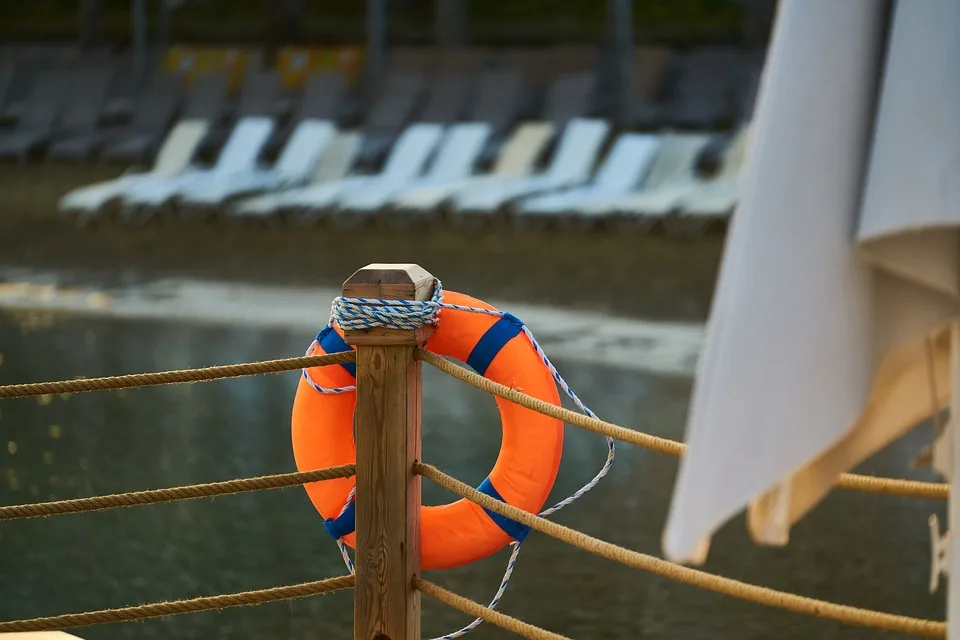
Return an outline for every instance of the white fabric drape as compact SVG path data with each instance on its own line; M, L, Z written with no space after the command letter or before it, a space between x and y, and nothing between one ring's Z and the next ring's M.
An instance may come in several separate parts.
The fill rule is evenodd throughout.
M665 556L676 561L698 563L705 560L711 534L736 513L748 506L750 535L763 544L786 544L790 526L819 502L839 476L921 421L950 398L948 324L960 312L960 72L960 1L782 0L761 86L753 141L742 198L732 221L685 432L689 448L681 465L663 541Z

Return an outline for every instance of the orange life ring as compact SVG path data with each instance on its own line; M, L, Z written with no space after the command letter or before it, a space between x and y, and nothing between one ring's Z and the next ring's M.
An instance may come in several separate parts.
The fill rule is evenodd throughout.
M553 376L523 332L520 320L509 314L499 316L443 307L438 328L425 346L429 351L461 360L485 377L558 406L561 400ZM562 454L563 422L497 398L502 424L502 446L495 466L478 490L534 514L542 508L556 479ZM293 406L292 439L295 463L300 471L354 463L356 454L353 432L355 394L323 394L309 383L328 389L355 385L355 363L310 368L301 378ZM522 542L529 528L463 499L446 505L422 507L421 526L422 568L428 570L456 567L487 557L515 539ZM353 478L341 478L304 485L311 501L324 518L324 527L332 536L354 547L354 513L352 503L344 509L355 482ZM344 342L339 326L322 330L310 352L315 355L344 351L352 348ZM493 306L463 294L445 290L444 303L497 311Z

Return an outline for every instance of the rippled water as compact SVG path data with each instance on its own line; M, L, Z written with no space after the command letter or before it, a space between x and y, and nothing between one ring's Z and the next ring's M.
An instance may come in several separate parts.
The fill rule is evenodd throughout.
M244 590L323 578L343 572L339 556L301 488L0 524L0 618L7 620ZM0 402L0 503L13 504L293 471L288 421L296 373L194 385ZM890 635L811 619L704 592L611 563L534 533L528 538L502 610L573 638L877 638ZM758 548L748 541L741 517L716 537L707 569L749 581L854 605L943 619L944 592L928 595L929 553L928 515L946 513L944 504L837 491L795 529L790 546L783 549ZM74 319L31 328L19 318L0 318L0 384L196 366L298 355L311 336L254 329L201 328L183 324ZM556 517L557 521L640 551L657 554L677 461L622 444L613 472L595 491ZM135 623L108 625L75 631L83 638L351 638L352 594L345 592L323 597ZM494 400L425 366L424 459L474 485L487 474L500 446ZM560 360L556 362L582 398L605 419L671 437L680 438L690 382ZM553 497L562 498L590 477L604 460L603 438L568 427L562 468ZM481 563L427 576L469 597L484 601L494 592L506 559L506 550ZM906 460L928 440L928 429L919 429L862 467L864 472L902 476ZM424 634L452 631L468 618L424 599ZM425 501L434 504L450 498L426 482ZM486 625L473 634L478 638L511 637Z

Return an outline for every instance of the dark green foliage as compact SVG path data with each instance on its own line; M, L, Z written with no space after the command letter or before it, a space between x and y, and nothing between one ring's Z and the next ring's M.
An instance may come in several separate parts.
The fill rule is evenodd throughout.
M470 40L476 44L501 45L595 43L602 37L607 3L603 0L473 0L469 5ZM635 33L638 41L651 41L680 46L715 40L737 41L741 27L742 11L739 3L731 0L633 0ZM281 3L277 0L192 0L174 12L172 25L175 39L183 41L256 42L264 36L269 12ZM3 0L0 5L0 40L75 40L77 25L77 0ZM303 40L316 42L362 42L365 30L365 0L306 0L306 13L298 23ZM392 44L425 44L433 39L434 0L387 0L390 5L389 33ZM129 39L131 0L102 0L103 35L108 41L123 42ZM156 2L150 2L150 24L155 24Z

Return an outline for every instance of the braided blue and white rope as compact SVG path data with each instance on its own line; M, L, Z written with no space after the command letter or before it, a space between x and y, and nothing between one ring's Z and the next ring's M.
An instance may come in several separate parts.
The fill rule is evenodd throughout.
M342 537L335 539L345 565L349 573L353 574L355 570L354 564L349 554L349 550ZM355 500L356 494L356 485L354 485L346 498L343 506L338 516L338 518L344 514Z
M416 329L426 325L438 325L442 309L448 309L502 317L508 314L502 311L444 303L441 281L435 279L434 293L430 301L389 300L366 298L350 298L338 297L333 301L328 326L338 325L343 329L389 328L396 329ZM615 440L606 436L607 454L604 464L592 479L571 495L539 513L539 517L548 517L574 502L591 490L609 473L615 458ZM584 414L596 418L596 414L586 406L564 379L545 353L528 327L521 322L521 329L559 386L564 392ZM511 544L513 548L498 590L487 606L491 609L496 609L508 585L515 567L522 542L514 540ZM314 383L305 367L302 377L319 393L334 394L356 391L356 386L325 388ZM481 624L483 620L478 618L459 630L439 637L432 640L451 640L461 637ZM343 539L338 539L337 543L349 572L354 573L354 567ZM347 498L340 514L347 510L355 498L355 487ZM307 354L311 353L316 345L316 339L307 350Z

